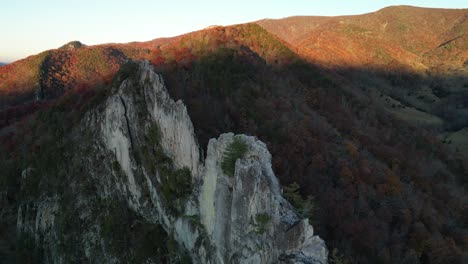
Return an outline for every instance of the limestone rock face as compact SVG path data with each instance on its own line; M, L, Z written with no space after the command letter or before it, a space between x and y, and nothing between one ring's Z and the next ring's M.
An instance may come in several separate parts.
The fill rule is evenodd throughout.
M154 72L148 64L143 64L140 79L140 83L146 84L144 91L145 98L149 112L152 118L158 125L161 131L161 140L163 147L173 160L178 167L188 167L193 175L198 175L200 163L199 149L195 135L193 125L187 112L186 107L180 99L176 103L170 97L165 87L162 77Z
M306 219L300 219L290 204L282 197L280 185L271 168L271 156L264 143L251 136L228 134L221 135L218 139L211 139L209 143L200 195L199 194L201 220L210 238L217 245L216 256L220 263L275 263L283 261L290 263L326 263L327 251L324 242L318 237L313 235L313 229ZM247 145L248 150L244 157L236 161L234 177L224 175L221 165L227 147L236 138Z
M78 128L72 132L76 141L82 142L84 155L76 155L71 158L75 163L82 164L92 188L75 179L70 179L70 191L74 192L75 206L79 212L82 229L76 239L84 250L80 260L89 263L118 263L122 262L105 249L105 238L99 224L99 216L94 217L96 204L103 200L123 200L126 207L149 223L159 224L186 251L194 263L327 263L327 249L322 239L314 235L313 228L306 219L301 219L289 202L283 198L281 187L272 169L271 156L265 144L254 137L229 133L209 141L206 158L202 160L193 127L185 106L180 100L176 102L170 98L161 76L155 73L148 62L135 63L133 72L113 89L112 93L103 103L86 113ZM54 215L64 207L58 205L63 199L55 195L53 200L44 198L33 205L22 206L18 213L18 231L28 230L45 243L46 258L48 263L65 263L70 259L57 250L59 235L55 225ZM247 147L246 153L236 161L233 176L226 175L221 166L228 147L236 139L242 141ZM185 191L183 198L169 199L168 182L178 180L185 170L189 172L190 188ZM168 174L167 167L177 172ZM155 126L158 132L151 132Z

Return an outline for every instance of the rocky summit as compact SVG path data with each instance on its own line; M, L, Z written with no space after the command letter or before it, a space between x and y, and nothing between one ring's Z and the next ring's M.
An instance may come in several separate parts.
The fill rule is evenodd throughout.
M70 154L65 164L61 165L67 184L59 187L47 181L54 181L45 175L36 175L41 171L32 165L22 171L22 186L28 186L33 179L39 181L36 197L21 203L17 213L17 234L41 246L34 254L33 258L49 263L122 263L137 261L141 263L159 263L161 254L157 250L168 250L167 259L172 262L219 263L327 263L328 251L323 240L314 234L313 228L282 195L282 190L272 169L271 156L265 144L252 136L227 133L209 141L205 158L195 138L193 125L181 100L175 102L168 94L162 78L147 62L127 62L119 74L107 98L85 113L78 126L72 129L68 142L74 151L65 150L64 156ZM126 237L119 233L121 228L128 228L138 236L152 235L143 241L137 237ZM173 243L170 249L160 249L158 239ZM146 250L148 241L156 246L151 250ZM128 252L122 251L129 244L135 243ZM70 232L61 232L65 227Z

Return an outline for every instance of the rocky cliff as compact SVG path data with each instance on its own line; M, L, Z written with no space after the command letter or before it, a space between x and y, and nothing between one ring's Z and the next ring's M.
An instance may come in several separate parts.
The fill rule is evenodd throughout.
M80 262L85 263L147 263L170 262L217 263L327 263L327 250L323 241L314 232L307 219L302 219L288 201L283 198L281 188L271 166L271 156L265 144L254 137L229 133L210 140L205 159L197 142L192 124L185 106L180 100L176 102L170 98L161 76L155 73L148 63L130 63L125 65L114 82L112 89L104 101L86 112L77 126L67 132L61 141L62 161L49 166L53 168L48 174L33 164L23 170L21 184L23 196L18 206L16 224L18 241L23 244L20 248L30 249L31 259L52 263ZM36 191L31 195L31 183Z

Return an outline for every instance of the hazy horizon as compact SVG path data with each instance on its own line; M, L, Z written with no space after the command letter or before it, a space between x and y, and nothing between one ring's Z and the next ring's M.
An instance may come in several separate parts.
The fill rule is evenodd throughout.
M332 0L326 2L298 0L286 2L264 1L248 1L242 0L234 2L222 3L213 0L197 2L183 1L182 0L160 3L147 0L132 1L131 3L124 1L99 1L85 0L65 3L61 1L47 0L41 2L22 0L3 3L3 18L12 26L4 28L3 40L0 44L0 62L9 63L46 50L57 48L73 40L77 40L87 45L93 45L107 43L123 43L137 41L146 41L163 37L170 37L202 29L212 25L229 25L250 22L267 18L274 19L302 15L333 16L362 14L376 11L387 6L400 5L410 5L424 7L447 8L466 8L463 1L456 0L446 1L399 1L378 1L365 0L357 2L347 2Z

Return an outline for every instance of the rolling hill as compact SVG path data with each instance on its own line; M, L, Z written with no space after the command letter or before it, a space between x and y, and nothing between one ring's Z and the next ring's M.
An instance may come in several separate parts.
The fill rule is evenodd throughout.
M466 104L468 81L468 17L466 9L455 10L423 8L408 6L387 7L374 13L354 16L328 17L293 17L276 20L267 19L256 22L292 46L294 51L311 62L338 72L348 80L352 79L361 81L353 83L353 90L364 89L368 91L368 96L372 97L396 116L403 120L428 126L443 132L441 136L446 132L456 133L468 125L464 120L468 120ZM456 145L459 150L468 154L466 148Z
M396 6L383 9L376 12L362 15L333 17L293 17L276 20L269 19L256 22L293 46L297 52L311 60L339 67L348 66L364 66L387 65L393 63L402 64L415 70L428 69L446 64L462 67L466 59L467 49L467 37L466 33L468 25L465 9L454 10L422 8L409 6ZM442 54L441 50L450 49L450 52ZM442 57L437 58L436 53Z
M212 27L180 36L143 42L87 46L75 41L55 49L0 67L0 112L1 168L5 173L0 190L18 189L18 171L24 170L25 162L38 157L47 156L47 145L77 127L86 112L108 95L115 81L115 75L127 60L149 60L157 72L161 73L172 97L183 101L193 122L197 138L205 153L208 140L224 132L244 133L256 136L267 144L272 153L274 170L284 186L300 185L299 192L304 198L310 196L316 206L309 219L332 252L330 261L349 261L353 263L463 263L467 257L468 242L466 238L468 165L465 135L468 124L467 29L467 10L447 10L401 6L386 8L373 13L356 16L332 17L294 17L278 20L263 20L253 23L224 27ZM13 192L9 192L7 206L14 212L17 205L25 202ZM5 217L2 226L16 226ZM0 230L3 238L10 234L7 228Z

